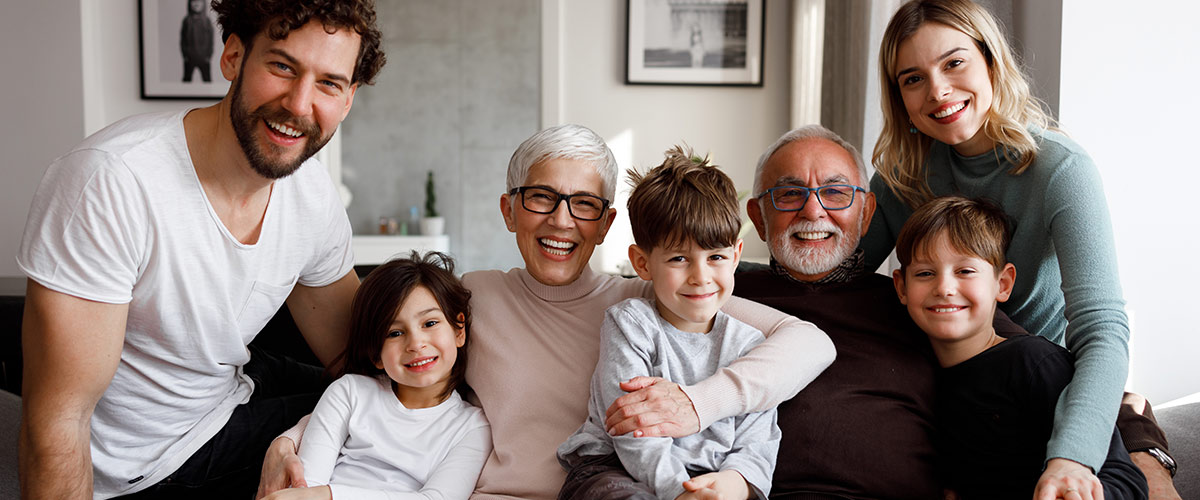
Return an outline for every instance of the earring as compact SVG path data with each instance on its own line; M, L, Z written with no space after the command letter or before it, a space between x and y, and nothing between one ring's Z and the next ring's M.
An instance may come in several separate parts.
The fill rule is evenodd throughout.
M912 122L910 119L909 123L910 123L909 133L912 134L917 134L918 130Z

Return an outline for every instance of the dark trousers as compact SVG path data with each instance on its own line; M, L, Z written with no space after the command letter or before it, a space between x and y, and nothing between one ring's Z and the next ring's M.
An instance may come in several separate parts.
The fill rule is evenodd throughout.
M658 500L651 486L638 482L628 474L615 453L601 457L587 457L582 459L570 469L557 500Z
M211 83L211 65L210 61L193 61L186 58L184 60L184 67L183 82L191 82L193 71L198 69L201 74L201 80L206 83Z
M229 500L252 499L255 495L265 453L271 441L313 410L328 382L320 367L304 364L286 357L270 354L250 345L251 360L242 371L256 383L250 401L237 407L225 427L198 450L177 470L165 479L145 490L120 498L135 499L149 499L162 498L177 499L200 498Z

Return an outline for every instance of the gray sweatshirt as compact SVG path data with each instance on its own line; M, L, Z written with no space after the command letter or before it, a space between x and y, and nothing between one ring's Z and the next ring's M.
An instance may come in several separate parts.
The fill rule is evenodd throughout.
M682 483L695 475L732 469L737 471L752 485L756 495L765 499L769 492L781 435L776 422L776 409L719 420L700 432L683 438L608 436L604 425L606 408L623 393L617 384L636 376L657 376L682 385L698 382L731 363L765 339L761 332L721 312L717 313L713 327L708 334L681 332L659 316L652 301L642 298L631 298L611 307L605 312L599 360L591 381L588 420L558 448L559 461L568 468L583 457L617 454L626 470L639 481L652 486L660 499L671 500L684 492Z

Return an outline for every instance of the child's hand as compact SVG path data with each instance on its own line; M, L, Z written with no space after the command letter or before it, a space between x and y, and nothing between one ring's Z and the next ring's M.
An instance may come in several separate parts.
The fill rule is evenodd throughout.
M1045 470L1039 479L1034 492L1034 500L1054 500L1060 498L1066 500L1103 500L1103 488L1099 480L1088 467L1072 460L1061 458L1054 458L1049 461Z
M703 474L684 482L685 493L681 494L676 500L743 500L749 498L751 488L742 475L735 470L726 470L720 472Z
M292 488L280 490L266 496L264 500L332 500L332 495L330 487L326 485L321 486L300 488Z

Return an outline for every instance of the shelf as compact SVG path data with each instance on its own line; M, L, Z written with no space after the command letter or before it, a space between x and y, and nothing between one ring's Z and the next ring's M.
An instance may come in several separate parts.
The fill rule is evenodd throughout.
M352 242L355 258L355 265L379 265L394 257L404 257L414 250L424 253L430 251L449 252L449 240L447 235L430 236L372 235L353 235Z

